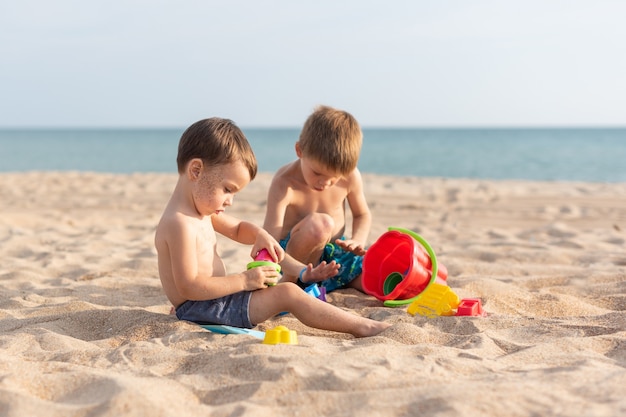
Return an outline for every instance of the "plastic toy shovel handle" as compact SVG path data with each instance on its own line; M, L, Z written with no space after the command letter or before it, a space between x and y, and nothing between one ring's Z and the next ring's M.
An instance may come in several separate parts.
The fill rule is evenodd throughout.
M400 232L408 234L411 236L421 244L423 245L430 257L432 262L432 267L431 278L427 286L431 285L437 278L438 266L436 256L432 248L425 239L416 233L410 230L402 228L397 228L391 227L387 230L391 231L394 230ZM421 293L414 297L404 300L388 300L384 301L384 305L390 307L396 307L412 303L412 302L420 297Z

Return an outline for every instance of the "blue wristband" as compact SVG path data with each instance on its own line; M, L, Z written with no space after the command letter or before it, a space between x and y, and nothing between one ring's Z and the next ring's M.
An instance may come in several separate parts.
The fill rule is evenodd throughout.
M307 267L303 268L300 272L298 277L298 281L304 284L303 280L302 282L302 277L304 273L307 269Z

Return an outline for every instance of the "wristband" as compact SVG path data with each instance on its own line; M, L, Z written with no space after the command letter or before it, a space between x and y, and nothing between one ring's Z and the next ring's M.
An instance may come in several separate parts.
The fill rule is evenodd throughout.
M302 278L304 273L307 269L307 267L303 268L300 272L298 277L298 281L304 284L304 281L303 283Z

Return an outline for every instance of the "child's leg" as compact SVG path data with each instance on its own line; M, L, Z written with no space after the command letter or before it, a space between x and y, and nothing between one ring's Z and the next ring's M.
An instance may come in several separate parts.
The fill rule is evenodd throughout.
M356 289L362 292L365 292L362 285L362 275L359 275L359 276L347 284L347 287Z
M334 222L331 216L323 213L312 213L299 222L291 231L291 236L287 246L286 250L292 257L305 264L312 263L314 266L318 264L325 246L330 241L334 227Z
M292 283L282 283L272 287L256 291L251 295L249 315L250 319L255 324L264 321L282 311L287 311L291 313L303 323L308 326L321 329L352 334L356 337L373 336L388 328L390 324L376 321L352 314L309 295Z

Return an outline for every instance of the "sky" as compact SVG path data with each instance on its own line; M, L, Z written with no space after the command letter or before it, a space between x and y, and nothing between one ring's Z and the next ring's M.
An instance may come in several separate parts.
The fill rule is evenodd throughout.
M230 118L243 127L299 127L316 105L324 104L349 111L365 127L507 127L626 126L626 1L581 0L431 0L334 0L297 1L127 0L0 0L0 127L184 127L200 119L213 116Z

